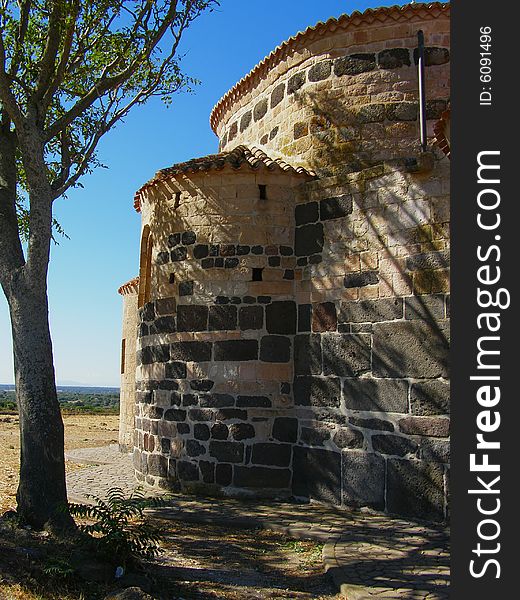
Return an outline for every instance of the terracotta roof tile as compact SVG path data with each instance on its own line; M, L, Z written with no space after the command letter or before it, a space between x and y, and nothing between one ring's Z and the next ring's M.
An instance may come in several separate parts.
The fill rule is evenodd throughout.
M139 277L135 277L119 287L118 289L118 293L122 295L125 295L138 292Z
M449 16L450 12L450 3L433 2L429 3L406 4L402 6L398 5L368 9L363 12L356 11L349 15L345 14L338 17L333 17L324 22L320 22L301 31L279 45L265 58L259 63L219 100L212 110L210 117L210 123L212 130L216 133L219 121L230 106L241 96L255 86L257 82L295 50L305 46L314 40L339 29L345 30L365 24L408 21L417 18L434 18L443 13Z
M249 148L241 144L232 150L199 158L195 158L158 171L155 176L140 188L134 196L134 208L140 213L141 193L159 182L174 178L179 175L221 170L228 166L237 171L245 167L256 171L261 165L271 171L280 170L287 173L313 178L315 177L315 173L302 167L294 167L280 158L273 160L260 149L253 147Z

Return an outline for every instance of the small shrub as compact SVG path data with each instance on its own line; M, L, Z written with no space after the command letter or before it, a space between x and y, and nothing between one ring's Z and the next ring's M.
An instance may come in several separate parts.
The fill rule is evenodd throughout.
M106 501L94 496L88 496L96 501L94 505L70 503L69 508L72 515L81 519L92 520L93 523L79 525L80 530L88 535L97 547L99 552L112 562L124 566L133 559L140 558L150 558L159 553L160 530L143 515L146 508L164 504L164 500L157 498L145 498L142 490L138 488L127 497L121 488L111 488L108 492Z

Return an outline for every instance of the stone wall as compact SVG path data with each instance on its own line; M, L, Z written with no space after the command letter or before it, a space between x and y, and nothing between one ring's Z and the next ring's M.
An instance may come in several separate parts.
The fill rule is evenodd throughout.
M433 11L406 21L398 19L389 23L378 20L344 28L337 26L302 42L259 76L251 75L238 91L222 99L213 110L212 124L220 140L220 150L228 150L239 144L252 144L265 150L269 155L290 158L293 164L309 167L324 175L331 175L340 170L360 170L389 158L409 157L418 147L417 30L423 29L425 37L426 86L428 130L431 137L435 122L446 108L450 92L449 13L445 12L433 18Z
M137 281L133 280L120 288L119 292L123 298L123 322L122 331L121 364L120 405L119 443L121 450L128 451L133 449L134 444L135 390L137 328L138 324L137 299Z
M446 516L449 451L449 398L448 371L449 320L449 162L442 158L428 175L411 175L404 167L382 165L345 177L335 177L305 184L295 211L297 263L303 270L295 291L298 304L298 333L294 339L294 389L295 413L299 422L298 444L293 451L293 491L296 496L310 497L350 506L367 506L388 512L439 520Z
M140 311L135 466L139 477L152 484L202 490L211 493L293 496L441 520L446 512L449 445L447 362L449 302L448 287L448 160L442 158L428 175L410 174L404 165L382 165L353 174L307 182L286 175L216 174L169 182L169 189L152 190L143 205L144 219L156 236L153 271L155 298ZM258 180L267 185L267 200L259 199Z
M149 192L142 202L143 224L149 224L155 238L152 274L153 300L140 310L135 466L139 476L149 483L210 491L252 493L254 489L263 496L288 496L291 492L292 443L296 442L297 422L293 415L292 376L292 339L296 332L295 280L301 275L294 252L294 194L300 182L309 178L261 169L254 171L247 168L238 172L226 171L181 177Z

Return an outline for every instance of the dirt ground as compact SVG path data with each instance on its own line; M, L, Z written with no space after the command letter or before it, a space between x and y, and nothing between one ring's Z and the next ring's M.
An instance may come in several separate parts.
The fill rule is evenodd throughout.
M18 483L19 459L19 429L18 416L14 414L0 414L0 446L3 450L0 454L0 514L7 510L14 509L16 504L15 496ZM65 449L69 450L78 448L99 446L117 443L119 417L115 415L83 415L64 415L65 435ZM67 471L82 467L67 461L66 465Z
M232 600L283 599L308 600L339 600L330 578L325 572L321 557L322 546L316 542L292 540L281 534L269 531L235 529L157 520L162 531L161 552L155 560L143 562L141 574L127 576L118 582L111 578L107 581L90 581L74 571L67 575L69 558L75 551L49 538L47 534L15 528L0 519L0 600L100 600L119 587L137 585L150 592L154 598L163 600L214 599ZM117 443L118 416L109 415L64 415L66 450ZM0 456L0 514L15 507L19 455L18 418L14 415L0 415L0 442L4 451ZM48 567L61 560L58 573L52 574ZM86 467L66 462L67 470Z

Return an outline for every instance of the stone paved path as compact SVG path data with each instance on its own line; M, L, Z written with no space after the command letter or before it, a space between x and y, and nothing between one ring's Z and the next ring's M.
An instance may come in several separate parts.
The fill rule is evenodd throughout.
M269 503L265 504L227 499L204 499L174 494L167 506L149 511L165 518L233 527L260 527L277 531L294 538L317 540L324 543L323 558L326 568L347 600L443 600L449 598L449 531L441 526L423 525L386 516L340 510L316 504ZM67 459L88 466L67 475L69 496L72 501L85 501L87 494L103 497L110 487L120 487L129 492L138 485L134 479L130 456L119 452L117 446L82 449L67 453ZM159 493L148 488L147 493Z

